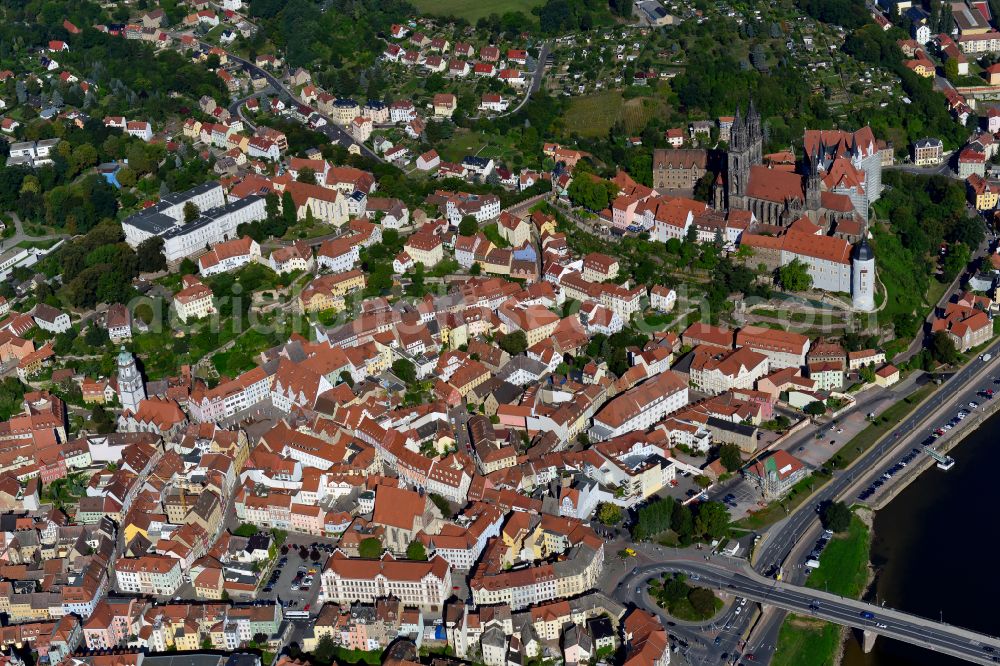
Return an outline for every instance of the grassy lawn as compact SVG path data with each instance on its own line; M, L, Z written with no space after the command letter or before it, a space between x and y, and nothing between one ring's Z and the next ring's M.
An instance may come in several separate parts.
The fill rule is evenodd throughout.
M507 240L500 236L497 223L494 222L483 226L482 231L487 238L496 246L502 248L506 248L510 246L510 244Z
M454 135L448 140L448 143L438 149L442 160L452 162L460 162L466 155L475 155L482 147L488 143L488 137L476 132L466 131L456 131Z
M336 663L359 664L365 664L369 666L376 666L381 663L382 651L371 651L353 650L337 646L335 653Z
M834 536L820 557L820 567L810 574L806 583L808 587L852 598L859 598L863 592L867 581L867 567L869 560L870 535L867 526L855 515L851 521L848 532Z
M867 582L867 567L869 559L870 534L868 528L858 517L853 516L848 533L835 536L821 555L819 568L810 573L806 583L807 587L853 598L860 598ZM840 643L840 629L835 625L802 616L789 615L781 627L778 645L773 662L775 666L789 666L801 664L832 665Z
M414 0L414 4L421 13L442 16L455 16L466 19L473 24L480 18L495 13L499 15L509 12L521 11L528 16L532 16L531 9L542 4L542 0L493 0L489 2L484 2L480 0Z
M794 615L790 615L782 625L779 635L777 648L771 666L832 666L840 641L840 631L837 626L809 618Z
M29 249L33 248L46 249L50 248L57 243L60 239L50 239L48 240L23 240L18 243L17 246L22 248Z
M615 90L606 90L589 95L572 98L564 118L566 127L571 127L583 137L606 137L611 127L620 118L625 103L621 93Z
M668 612L672 616L684 621L697 622L704 621L712 617L722 609L723 604L722 600L716 597L714 601L714 611L707 615L697 612L689 601L686 599L681 600L670 605Z
M878 439L906 417L918 404L926 398L937 388L935 384L929 383L918 389L902 400L889 407L881 414L876 416L876 422L871 424L854 438L845 444L828 463L835 468L844 468L850 464L875 443Z

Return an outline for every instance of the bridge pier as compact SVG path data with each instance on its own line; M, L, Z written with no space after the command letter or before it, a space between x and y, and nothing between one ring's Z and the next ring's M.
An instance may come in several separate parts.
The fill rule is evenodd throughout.
M864 654L870 653L874 646L875 641L879 634L865 629L862 633L863 635L862 646Z

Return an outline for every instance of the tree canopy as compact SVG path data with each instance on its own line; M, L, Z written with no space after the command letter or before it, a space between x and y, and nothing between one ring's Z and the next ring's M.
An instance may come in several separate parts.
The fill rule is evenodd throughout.
M821 518L824 527L835 532L843 532L847 531L850 525L852 515L850 510L844 502L840 501L828 502L822 509Z
M734 472L742 468L743 462L740 450L738 446L734 444L723 444L720 448L719 453L720 461L727 471Z
M379 539L372 537L367 537L359 543L359 555L361 558L374 559L381 557L383 550L383 546Z
M798 259L793 259L792 261L778 269L778 275L781 286L786 290L795 292L808 291L812 286L812 278L808 271L808 266L802 261Z

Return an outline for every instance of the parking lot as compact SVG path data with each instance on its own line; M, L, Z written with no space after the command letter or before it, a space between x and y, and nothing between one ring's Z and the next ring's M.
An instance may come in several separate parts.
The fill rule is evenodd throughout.
M726 493L720 497L713 498L726 504L730 511L730 515L735 519L742 517L752 510L760 510L762 501L760 491L755 488L752 484L743 479L734 485L729 487Z
M702 493L703 489L695 481L694 475L689 472L679 472L676 477L676 485L667 485L661 490L657 494L663 497L669 496L679 501L683 502Z
M258 598L278 601L290 609L317 611L316 602L321 586L320 576L324 565L333 549L333 545L328 542L319 542L309 541L308 537L298 536L294 539L289 538L289 549L287 555L281 555L270 572L264 583ZM301 558L297 546L305 545L310 551L306 558ZM320 558L313 562L311 546L314 542Z
M894 476L905 468L909 464L913 462L920 453L920 449L914 448L904 455L891 466L884 471L881 477L859 493L857 499L864 502L879 492L883 485L889 481Z

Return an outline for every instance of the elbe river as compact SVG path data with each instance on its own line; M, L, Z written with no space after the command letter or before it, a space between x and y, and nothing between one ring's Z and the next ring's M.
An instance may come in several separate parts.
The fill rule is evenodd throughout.
M997 476L1000 460L1000 413L987 421L949 453L957 462L947 473L932 466L875 516L871 558L877 577L866 599L890 607L995 636L1000 634L1000 570L997 566L999 542L996 519L1000 484ZM884 637L878 638L871 654L863 654L855 632L850 633L843 662L845 666L956 666L969 663Z

